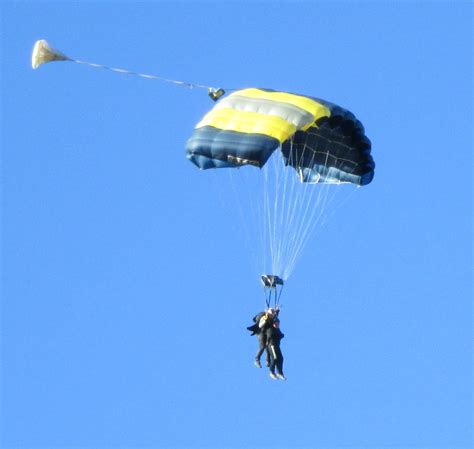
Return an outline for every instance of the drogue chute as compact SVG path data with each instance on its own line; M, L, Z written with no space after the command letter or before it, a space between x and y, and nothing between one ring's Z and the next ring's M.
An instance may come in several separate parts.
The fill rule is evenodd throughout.
M210 98L215 102L226 93L226 90L235 90L233 89L224 89L220 87L215 87L202 84L166 78L164 77L137 72L126 69L113 67L72 58L66 55L60 51L52 48L46 40L42 39L35 42L32 53L32 65L33 69L37 69L41 65L54 61L68 61L88 66L94 68L99 68L122 74L134 76L150 80L156 80L165 82L192 89L197 88L206 89Z
M51 47L46 40L38 40L34 45L32 53L32 65L33 69L37 69L40 65L54 61L70 61L71 59L67 56L61 52Z

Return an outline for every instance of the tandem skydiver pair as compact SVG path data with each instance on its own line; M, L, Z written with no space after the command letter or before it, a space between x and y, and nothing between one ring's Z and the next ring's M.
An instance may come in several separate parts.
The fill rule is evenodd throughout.
M270 308L257 314L253 318L254 324L246 328L253 333L250 335L257 335L258 341L258 350L255 357L255 364L258 368L262 367L260 359L264 351L266 352L266 365L270 371L270 377L275 380L280 379L287 380L283 373L283 355L280 348L280 341L284 336L279 327L280 321L278 317L280 310L278 306L275 308Z

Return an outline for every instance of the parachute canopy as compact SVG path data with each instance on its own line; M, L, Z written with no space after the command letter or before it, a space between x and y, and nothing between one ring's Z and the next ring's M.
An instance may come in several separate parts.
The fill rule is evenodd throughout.
M186 154L188 159L202 169L229 167L239 167L245 165L263 167L273 152L280 147L285 164L294 167L298 173L302 182L317 183L352 183L358 185L365 185L371 182L373 178L375 165L371 155L371 142L365 135L364 127L350 111L329 102L310 97L265 89L249 88L240 90L221 100L207 113L197 125L186 145Z

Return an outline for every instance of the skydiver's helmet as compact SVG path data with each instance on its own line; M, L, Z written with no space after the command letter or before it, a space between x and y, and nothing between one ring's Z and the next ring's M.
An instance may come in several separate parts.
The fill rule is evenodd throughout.
M267 312L269 315L273 315L275 314L275 310L274 309L270 307Z

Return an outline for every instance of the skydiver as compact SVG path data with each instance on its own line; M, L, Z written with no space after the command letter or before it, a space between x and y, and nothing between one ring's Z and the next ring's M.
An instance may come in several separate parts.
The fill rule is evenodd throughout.
M262 367L260 362L261 356L267 347L266 358L266 366L270 366L271 361L267 346L267 337L266 332L272 325L274 321L277 318L279 311L278 307L277 309L270 308L267 310L259 313L253 317L254 324L246 329L252 332L251 335L257 335L259 345L258 350L256 354L254 363L258 368Z
M270 363L269 367L270 373L270 377L275 380L279 378L282 380L287 380L283 373L283 363L284 359L280 348L280 344L281 340L284 336L279 327L280 320L276 317L272 324L266 331L267 351L270 355ZM274 373L276 368L276 374Z

